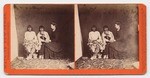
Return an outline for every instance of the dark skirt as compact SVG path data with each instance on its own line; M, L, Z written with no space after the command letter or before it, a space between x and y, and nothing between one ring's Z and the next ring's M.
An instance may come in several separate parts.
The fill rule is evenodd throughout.
M38 53L40 55L44 55L45 49L45 44L47 43L42 42L41 48Z
M61 53L63 50L62 46L60 46L62 45L56 42L51 42L49 43L45 43L45 48L44 57L45 59L56 58L60 58L62 55L62 53Z
M113 47L110 45L112 43L107 43L107 46L106 44L105 49L102 54L103 54L102 58L104 55L108 55L108 58L111 59L119 59L119 51L118 51Z

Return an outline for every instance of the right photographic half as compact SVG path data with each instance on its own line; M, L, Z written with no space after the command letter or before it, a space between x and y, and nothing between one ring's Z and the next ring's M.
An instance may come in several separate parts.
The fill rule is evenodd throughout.
M80 4L75 6L76 14L75 18L76 22L76 35L74 35L79 37L76 41L76 45L78 45L77 49L76 50L76 58L75 56L76 61L75 63L76 69L139 69L139 33L138 29L139 23L139 9L138 5L134 4L85 4Z

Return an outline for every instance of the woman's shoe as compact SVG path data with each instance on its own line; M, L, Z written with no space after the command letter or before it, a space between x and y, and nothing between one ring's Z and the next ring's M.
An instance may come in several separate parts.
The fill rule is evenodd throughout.
M100 54L98 54L98 58L102 58L102 55Z
M107 55L103 55L105 56L102 58L107 59Z
M37 54L33 54L33 58L36 59L37 59Z
M93 60L96 59L96 56L93 56L89 59Z
M32 54L29 54L29 56L27 56L26 60L28 60L32 59Z

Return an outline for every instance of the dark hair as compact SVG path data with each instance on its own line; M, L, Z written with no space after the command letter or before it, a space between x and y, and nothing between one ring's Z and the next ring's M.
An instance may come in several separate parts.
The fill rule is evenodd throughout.
M91 31L94 31L92 30L94 27L96 31L97 29L98 28L94 25L91 27Z
M104 25L103 27L103 31L106 27L107 28L109 29L107 25Z
M56 26L56 23L52 22L51 24Z
M40 27L39 25L39 32L41 28L45 29L43 28L45 27L41 25Z
M115 24L120 25L120 22L118 21L117 20Z
M27 27L27 31L29 31L28 28L31 28L31 31L33 31L33 29L31 25L28 25Z

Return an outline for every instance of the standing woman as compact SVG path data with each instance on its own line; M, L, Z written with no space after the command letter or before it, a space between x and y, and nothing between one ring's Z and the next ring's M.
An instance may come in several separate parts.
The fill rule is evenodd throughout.
M36 51L38 46L38 42L36 34L33 30L32 26L30 25L28 25L27 30L25 33L24 39L24 43L23 44L25 47L25 49L29 54L26 59L28 60L33 58L37 58L35 51Z
M112 58L112 54L113 56L112 52L113 54L112 50L113 51L111 47L110 46L111 43L116 41L114 38L114 36L112 32L110 31L109 30L108 26L105 25L103 28L102 39L103 39L103 43L105 46L105 51L104 49L102 57L105 58Z
M45 44L51 42L49 35L44 29L44 26L40 26L39 29L39 33L37 35L40 47L40 49L38 53L39 53L39 58L42 59L44 58L45 46Z
M95 59L98 58L96 57L101 58L101 55L99 53L101 49L101 53L103 49L102 46L102 39L100 34L98 30L97 32L97 27L96 26L92 26L91 29L91 31L89 33L88 45L89 45L91 51L93 52L93 57L92 55L91 59Z

